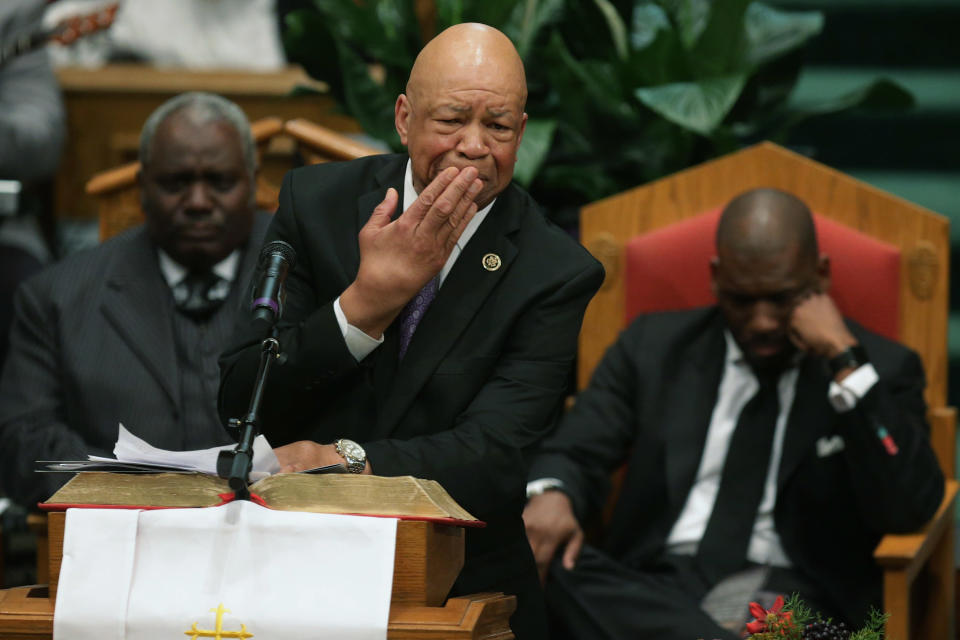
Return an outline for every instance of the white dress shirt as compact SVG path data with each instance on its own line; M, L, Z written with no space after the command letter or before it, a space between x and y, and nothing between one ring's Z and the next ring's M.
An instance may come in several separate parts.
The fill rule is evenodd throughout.
M338 296L333 305L336 318L349 351L358 362L362 360L384 341L383 336L373 338L354 326L349 324L341 308ZM482 209L478 210L464 230L439 274L438 288L442 287L443 283L463 249L467 244L489 212L496 200L495 199ZM404 177L402 211L406 211L414 202L418 196L413 184L411 163L408 158Z
M703 537L718 494L726 454L741 411L759 389L759 384L732 335L725 331L726 353L724 369L699 468L684 506L667 539L667 552L692 555ZM794 366L782 372L778 383L779 411L763 494L758 510L747 552L747 560L763 565L789 567L791 563L782 547L775 527L773 514L776 502L776 491L787 420L794 400L799 368ZM842 384L831 383L828 395L832 406L839 411L851 410L879 379L872 365L865 364L845 378Z
M232 283L236 278L239 267L240 252L237 248L225 258L212 267L212 271L221 278L220 282L210 290L209 295L211 299L223 300L227 298ZM178 263L161 249L157 248L159 264L163 276L171 290L175 290L177 286L181 284L188 274L188 269Z

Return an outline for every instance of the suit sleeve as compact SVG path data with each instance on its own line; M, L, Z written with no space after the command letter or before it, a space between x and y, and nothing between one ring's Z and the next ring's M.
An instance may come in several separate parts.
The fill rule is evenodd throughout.
M0 475L3 490L17 502L29 506L46 499L70 477L63 474L35 473L36 460L68 460L85 458L87 454L111 455L106 451L89 446L67 423L58 332L57 314L42 292L39 281L35 279L20 287L14 301L14 319L11 330L9 353L0 383Z
M846 443L844 451L861 518L877 533L896 533L916 530L932 516L943 497L944 485L943 475L928 439L929 429L926 419L926 406L923 396L925 380L921 362L914 352L908 350L891 369L879 372L881 378L853 410L840 415L840 432ZM889 433L898 448L897 454L889 454L877 434L882 429Z
M609 491L609 479L614 470L624 462L636 436L639 411L635 405L639 396L640 377L632 353L636 353L643 326L642 317L610 347L597 367L587 388L579 394L571 411L565 415L558 428L542 442L531 466L530 479L555 478L563 481L563 491L570 497L577 515L583 521L602 507Z
M312 277L312 260L323 260L337 253L336 239L326 239L330 244L315 255L304 249L299 224L294 212L293 197L294 172L287 172L281 189L279 206L264 241L284 240L297 249L297 260L285 283L286 295L282 318L277 326L285 360L282 367L273 367L264 402L264 422L272 424L271 440L279 442L297 440L301 421L290 418L316 403L314 384L334 388L339 379L360 373L360 366L349 352L337 322L333 308L333 300L349 283L344 275L338 283L326 283L338 290L327 299L319 293ZM261 336L254 334L246 314L242 314L231 342L235 347L226 350L220 359L221 383L218 403L222 421L246 414L259 363ZM278 416L270 416L269 407L283 408ZM331 262L331 271L337 270Z
M523 452L539 441L553 425L567 386L568 376L576 351L577 338L586 306L602 281L603 273L599 265L592 265L572 279L561 283L548 295L532 303L530 307L515 323L507 343L490 378L448 430L407 440L389 439L364 443L375 473L379 475L411 475L438 480L461 504L482 520L522 495L526 466Z

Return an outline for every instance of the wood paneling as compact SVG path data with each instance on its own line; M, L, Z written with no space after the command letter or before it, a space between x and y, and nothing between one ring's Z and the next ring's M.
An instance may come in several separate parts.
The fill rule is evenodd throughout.
M66 217L93 218L98 213L93 199L84 192L84 185L94 174L136 160L140 131L147 117L161 103L179 93L187 91L207 91L217 93L237 103L252 121L273 116L285 120L302 117L339 132L360 132L359 125L351 118L338 112L326 86L308 78L301 69L294 67L271 73L227 71L207 72L159 69L148 66L132 65L111 65L98 69L64 68L58 70L57 75L62 87L67 111L68 137L55 185L55 212ZM298 86L309 86L314 93L294 96L290 93Z

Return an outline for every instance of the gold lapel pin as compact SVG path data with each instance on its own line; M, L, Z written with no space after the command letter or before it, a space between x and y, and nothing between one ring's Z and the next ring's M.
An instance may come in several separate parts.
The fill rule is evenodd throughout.
M496 254L492 253L488 253L482 257L482 266L488 271L495 271L500 268L502 263L501 258Z

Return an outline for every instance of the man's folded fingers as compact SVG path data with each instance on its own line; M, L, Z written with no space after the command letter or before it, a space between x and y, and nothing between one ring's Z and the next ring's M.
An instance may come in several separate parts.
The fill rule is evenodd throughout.
M427 233L440 233L447 224L448 219L456 215L460 208L470 204L480 189L474 189L473 184L477 178L477 170L472 167L467 167L459 172L453 181L448 184L426 213L422 221L423 231Z
M419 222L423 220L427 214L436 204L442 195L458 177L461 172L456 167L448 167L439 174L430 183L418 196L417 198L404 215L412 216L414 222Z

